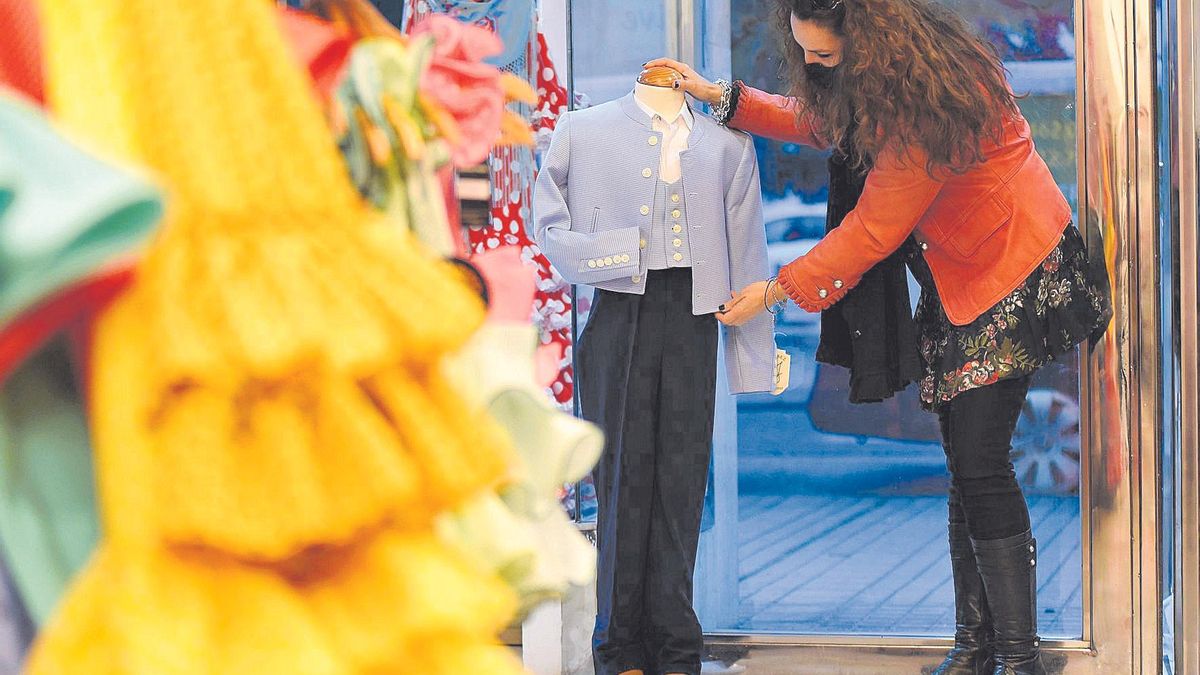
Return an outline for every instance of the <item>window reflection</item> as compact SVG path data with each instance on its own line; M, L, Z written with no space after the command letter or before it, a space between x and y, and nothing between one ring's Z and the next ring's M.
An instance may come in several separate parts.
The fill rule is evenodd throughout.
M716 552L725 565L702 561L697 582L698 605L708 631L867 634L944 635L953 632L953 608L945 539L945 493L948 481L935 417L921 410L915 387L882 404L856 405L848 403L848 371L815 363L820 318L790 306L778 319L779 345L792 353L792 389L780 397L754 396L737 398L737 509L715 507L705 537L715 538L723 528L737 531L736 549ZM1082 622L1079 503L1079 397L1077 360L1073 355L1038 372L1014 440L1013 460L1027 493L1044 560L1039 581L1040 622L1043 636L1079 636ZM949 3L995 45L1006 64L1037 143L1069 201L1076 201L1074 32L1070 0L967 0ZM826 154L796 145L755 138L761 170L770 256L774 270L808 251L823 234L827 192ZM740 1L722 4L729 13L732 75L767 91L780 90L776 37L770 24L774 3L767 0ZM736 565L735 584L721 568ZM919 290L910 282L914 303Z

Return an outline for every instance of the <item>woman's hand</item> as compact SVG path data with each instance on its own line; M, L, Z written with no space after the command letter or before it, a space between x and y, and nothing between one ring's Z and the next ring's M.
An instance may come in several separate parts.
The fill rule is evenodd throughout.
M668 58L658 58L646 63L643 67L662 66L672 68L683 75L683 80L676 80L676 88L682 90L703 102L716 105L720 100L722 93L721 87L711 82L702 76L687 64Z
M765 294L768 281L761 281L750 284L740 291L732 293L731 301L723 305L724 311L716 313L717 319L726 326L739 326L744 324L757 316L766 309L765 300L773 305L787 298L781 298L782 289L775 283L771 285L771 297L767 298Z

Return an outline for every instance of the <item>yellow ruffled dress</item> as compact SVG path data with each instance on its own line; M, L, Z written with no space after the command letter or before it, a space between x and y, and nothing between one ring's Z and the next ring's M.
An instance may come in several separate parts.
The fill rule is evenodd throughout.
M508 439L478 403L468 403L441 374L440 359L463 345L484 317L480 302L448 267L419 250L403 228L370 212L353 189L304 73L293 63L268 0L42 0L51 109L68 133L100 152L146 166L168 194L167 218L132 287L100 320L93 349L91 407L104 542L36 643L27 670L39 674L491 674L519 673L519 664L494 638L516 610L512 591L488 569L434 537L434 519L503 484L513 460Z

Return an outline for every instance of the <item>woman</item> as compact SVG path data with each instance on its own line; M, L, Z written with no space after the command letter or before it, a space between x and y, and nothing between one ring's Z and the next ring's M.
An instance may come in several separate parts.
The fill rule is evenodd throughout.
M812 312L826 310L845 297L871 267L900 250L923 289L916 317L924 369L921 392L924 405L938 414L950 473L949 534L956 603L956 644L935 673L1010 675L1044 673L1036 627L1036 550L1026 504L1009 459L1013 432L1034 372L1087 338L1101 335L1111 315L1107 276L1091 274L1081 235L1072 224L1072 211L1034 146L996 53L952 13L927 0L779 0L779 19L785 34L785 66L792 97L770 95L741 84L711 83L685 64L663 58L647 64L672 66L684 75L676 86L713 105L719 118L730 126L773 138L831 148L864 178L855 206L812 251L782 268L778 278L754 284L735 294L719 319L735 326L787 299ZM857 189L835 183L830 190Z

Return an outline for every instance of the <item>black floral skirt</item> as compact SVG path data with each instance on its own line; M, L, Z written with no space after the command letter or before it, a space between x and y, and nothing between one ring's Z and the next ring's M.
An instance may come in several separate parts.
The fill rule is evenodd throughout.
M1110 283L1102 266L1090 264L1081 233L1072 225L1067 228L1058 246L1020 286L969 325L955 326L946 316L926 262L915 242L910 242L909 267L922 289L915 317L920 333L919 344L925 368L919 391L924 408L936 410L960 393L1002 380L1030 375L1043 365L1073 350L1079 343L1102 335L1112 316Z

